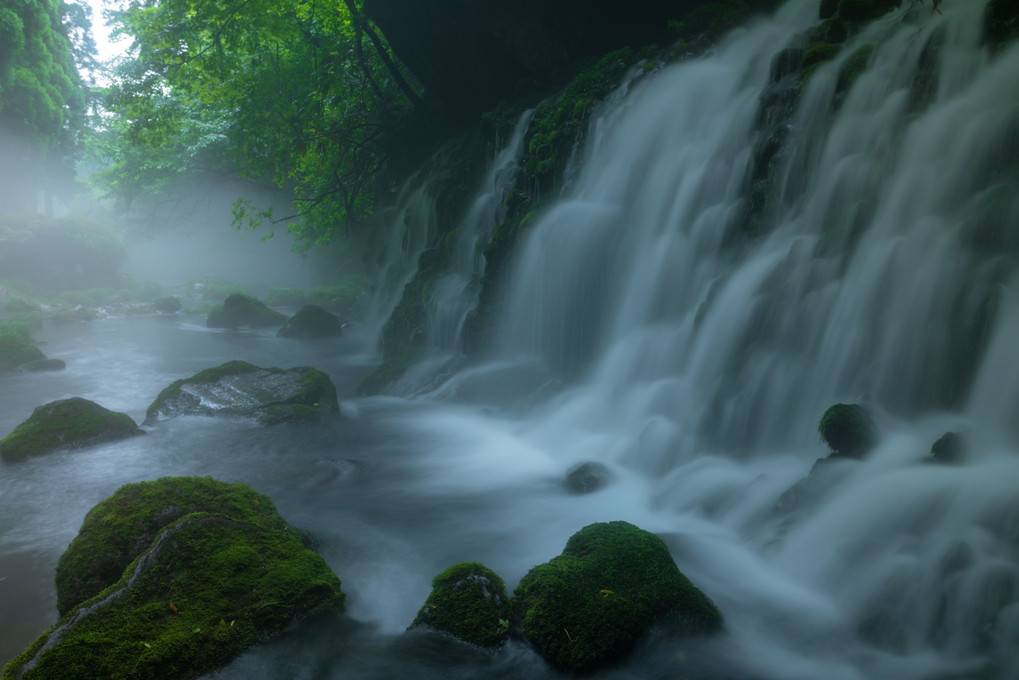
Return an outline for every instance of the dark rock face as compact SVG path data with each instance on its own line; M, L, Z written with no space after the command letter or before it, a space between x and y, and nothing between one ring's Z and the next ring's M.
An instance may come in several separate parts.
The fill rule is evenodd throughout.
M211 328L263 328L283 325L286 321L286 316L269 308L262 302L252 297L239 293L228 296L221 307L212 310L209 314L207 320L207 326Z
M570 673L591 672L617 662L629 653L640 637L658 620L673 618L681 622L682 630L691 634L716 632L722 628L722 617L709 598L686 579L677 567L664 543L659 537L625 522L591 524L571 537L562 553L548 563L535 567L522 580L514 592L514 610L521 619L525 634L542 656L558 669Z
M196 678L226 664L250 646L284 629L296 619L344 609L344 597L339 581L322 559L303 545L302 534L289 526L278 514L270 499L241 484L228 484L209 478L167 478L124 486L88 513L79 533L59 561L56 579L61 620L5 668L10 677L99 679L136 678Z
M339 318L317 305L305 305L278 331L277 336L298 339L317 339L338 336L342 334L342 323Z
M80 448L98 443L126 438L144 433L127 414L111 411L91 401L77 397L52 402L36 408L30 418L16 427L12 433L0 441L0 458L6 461L16 461L64 448Z
M184 415L219 415L252 417L265 424L272 424L312 419L339 411L335 388L328 375L310 367L300 367L288 369L262 368L243 361L231 361L217 367L204 370L189 378L176 381L161 392L147 410L146 424L151 424L160 418Z
M459 563L448 568L433 579L431 592L410 628L423 625L448 633L465 642L483 647L497 647L508 639L511 611L508 597L502 578L480 563Z
M601 489L611 482L613 475L607 466L594 462L587 462L578 465L570 470L564 482L564 487L569 491L576 494L585 494L592 493Z
M532 90L560 83L579 64L623 46L639 46L668 38L667 21L680 18L705 2L701 0L635 0L624 8L608 0L520 0L514 3L461 0L365 0L365 12L382 29L396 53L425 86L428 92L454 111L469 117L490 109L503 100L512 99Z
M966 443L961 434L956 432L947 432L936 441L932 446L930 452L932 462L942 464L953 465L962 463L966 460L967 448Z

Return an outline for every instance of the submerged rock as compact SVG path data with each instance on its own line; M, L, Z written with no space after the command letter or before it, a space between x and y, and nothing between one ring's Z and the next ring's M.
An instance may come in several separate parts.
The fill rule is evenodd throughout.
M314 419L323 415L339 412L335 388L327 374L310 367L299 367L288 369L262 368L243 361L231 361L214 368L204 370L186 379L176 381L162 391L148 408L145 423L150 425L162 417L171 417L183 415L222 415L252 417L265 424Z
M825 411L819 423L818 430L822 438L832 451L834 456L853 458L861 458L877 444L878 436L876 427L869 413L860 404L835 404Z
M289 526L278 514L270 499L241 484L228 484L208 478L164 478L156 481L125 485L88 513L79 533L59 561L57 578L61 620L5 668L4 678L194 678L227 664L244 650L303 617L342 610L345 599L338 580L321 557L303 546L301 534Z
M453 565L438 575L433 579L431 592L410 628L423 625L448 633L465 642L483 647L497 647L508 639L511 610L504 583L500 577L482 564L470 562Z
M79 448L107 441L112 441L143 434L131 417L123 413L111 411L94 402L78 397L56 401L37 407L29 418L18 426L0 442L0 457L5 461L16 461L64 448Z
M595 492L603 488L612 480L613 476L609 468L601 463L593 462L586 462L573 467L568 473L563 485L569 491L576 494L586 494Z
M211 328L228 328L232 329L247 328L263 328L283 325L287 320L286 316L269 308L265 304L253 297L238 292L227 297L221 305L210 312L207 319L207 326Z
M298 339L315 339L339 336L342 332L342 323L339 318L317 305L305 305L278 331L277 336Z
M571 673L590 672L619 661L632 650L638 639L657 621L669 618L677 620L688 634L717 632L722 626L722 617L715 605L678 570L663 540L624 521L588 525L570 538L562 554L545 564L535 567L522 580L514 592L514 611L520 616L525 634L542 656L558 669Z

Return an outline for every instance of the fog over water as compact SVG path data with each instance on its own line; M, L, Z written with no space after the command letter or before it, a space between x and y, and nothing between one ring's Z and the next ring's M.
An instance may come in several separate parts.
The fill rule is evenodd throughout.
M394 387L395 396L356 397L356 384L376 366L376 335L436 225L425 178L412 180L388 215L391 240L377 266L370 313L339 339L303 343L276 337L274 331L210 331L199 313L117 318L81 325L48 325L35 334L47 355L67 360L64 373L0 375L0 431L8 432L39 404L70 396L86 397L142 421L146 407L167 383L234 358L266 366L314 365L330 374L341 396L341 417L311 425L262 428L244 421L191 417L164 420L132 440L0 466L0 659L16 655L56 618L51 571L88 509L125 482L192 473L247 483L272 498L287 521L312 533L348 596L345 616L293 629L209 677L222 678L560 678L520 641L487 653L421 630L405 632L438 573L457 561L482 561L513 587L530 568L559 554L569 536L592 521L625 520L663 536L681 570L717 603L727 630L713 639L679 641L653 630L624 665L600 672L595 678L778 680L1010 680L1019 674L1019 383L1019 284L1008 248L979 245L986 202L1017 178L1019 46L994 56L979 43L983 2L944 0L941 14L904 8L874 22L811 77L789 122L789 141L777 161L770 227L746 244L727 238L742 211L759 104L774 54L815 19L816 0L791 0L774 18L734 32L709 54L638 79L600 110L564 195L541 212L518 250L491 345L482 360L465 368L456 350L482 262L468 253L432 291L427 357ZM874 414L882 438L866 459L813 464L828 453L816 434L820 414L834 402L863 402ZM521 139L509 139L458 234L484 240ZM587 460L605 464L615 476L606 488L583 497L565 492L561 482L572 467ZM870 64L837 107L832 104L841 64L862 44L875 45ZM936 35L937 82L929 103L918 107L910 95L923 52ZM947 431L963 432L969 447L964 465L935 465L926 460L933 442ZM302 280L301 268L272 261L261 280ZM994 204L1002 225L1019 224L1019 203ZM137 271L157 271L159 256L134 260ZM984 318L983 335L965 330Z

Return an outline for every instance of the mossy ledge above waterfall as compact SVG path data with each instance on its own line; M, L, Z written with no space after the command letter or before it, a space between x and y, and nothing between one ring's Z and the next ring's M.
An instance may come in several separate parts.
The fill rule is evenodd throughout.
M542 656L558 669L570 673L589 673L616 663L629 653L640 637L655 623L674 623L681 632L692 635L716 633L723 628L722 616L711 600L680 572L663 541L657 536L624 521L591 524L572 536L561 554L547 563L533 568L515 589L513 604L526 636Z
M167 478L124 486L92 510L58 566L58 585L64 580L94 581L94 586L104 586L97 595L64 609L60 621L4 668L3 679L44 679L194 678L224 666L244 650L289 626L295 620L344 609L344 597L339 580L320 557L302 544L302 535L287 525L268 498L241 484L228 484L208 478ZM94 569L97 563L108 563L99 576Z
M162 391L147 409L146 424L156 423L160 418L184 415L214 415L252 417L264 424L272 424L311 419L338 412L338 405L335 387L328 375L312 367L280 368L262 368L244 361L234 360L213 368L206 369L188 378L176 381Z
M99 443L117 440L144 434L129 415L109 410L94 402L78 397L51 402L36 408L28 419L20 424L6 437L0 441L0 458L7 462L19 461L63 448L81 448Z

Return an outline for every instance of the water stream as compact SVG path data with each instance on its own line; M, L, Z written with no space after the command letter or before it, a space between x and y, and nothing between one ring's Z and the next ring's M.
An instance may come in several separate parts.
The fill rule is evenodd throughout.
M66 373L0 375L0 430L7 432L45 401L78 394L141 419L148 403L170 381L235 357L263 365L314 365L331 373L343 400L343 418L308 427L259 428L244 422L186 417L161 423L134 440L0 467L0 657L11 658L56 618L51 570L90 507L125 482L171 475L204 474L247 483L273 498L286 520L313 533L348 594L348 613L335 622L297 629L251 651L212 678L556 678L536 654L518 641L489 654L419 630L405 633L437 573L457 561L483 561L513 587L529 568L558 554L569 536L590 522L624 519L663 536L681 569L716 601L726 618L725 635L681 644L655 631L625 665L598 673L599 678L778 680L1006 680L1019 676L1019 360L1019 291L1005 237L975 233L989 220L1019 224L1019 205L1007 190L1019 177L1019 47L995 56L979 45L982 1L944 0L941 15L904 8L875 22L814 74L802 92L776 172L773 224L748 245L725 238L743 207L758 106L773 55L815 19L816 1L792 0L774 18L734 32L708 55L646 77L598 115L568 192L539 216L519 252L488 359L411 398L354 398L354 388L372 365L371 336L303 344L266 333L209 331L197 316L144 317L44 328L45 353L68 360ZM882 441L866 460L833 462L811 476L794 502L779 501L827 453L815 430L821 413L838 400L863 402L876 414ZM433 344L451 351L477 265L471 240L459 279L436 289ZM571 496L561 485L567 470L585 460L607 464L615 479L597 494ZM933 442L946 431L962 431L970 444L965 465L945 466L923 462ZM874 45L868 69L834 106L841 64L861 45ZM922 104L913 96L918 69L934 58L936 85Z

